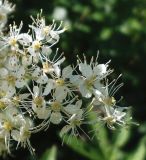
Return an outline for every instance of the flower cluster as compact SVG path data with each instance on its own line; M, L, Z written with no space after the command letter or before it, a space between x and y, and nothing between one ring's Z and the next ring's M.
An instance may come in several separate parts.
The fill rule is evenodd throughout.
M7 18L8 14L9 14L14 10L15 6L11 4L6 0L0 0L0 30L4 27L7 21Z
M36 18L32 17L32 23L29 27L29 32L23 33L22 29L23 25L22 21L18 27L15 23L9 26L9 34L4 34L1 28L0 47L0 147L0 155L4 152L11 153L11 148L13 148L13 141L17 142L16 149L20 146L28 148L33 155L34 151L29 141L32 134L47 129L50 124L58 125L63 122L64 126L61 130L60 136L70 133L71 135L78 136L83 124L89 124L87 117L90 113L96 114L94 122L89 123L99 123L100 122L106 124L110 129L114 129L118 126L126 126L126 112L127 108L118 106L117 102L114 95L123 84L116 85L117 79L109 83L107 77L111 74L113 70L109 69L109 62L100 65L97 61L98 55L95 59L91 58L91 61L88 63L85 56L83 61L77 56L77 65L74 67L70 65L63 67L63 62L65 61L65 57L59 53L58 48L54 53L51 48L59 41L60 35L67 29L62 26L62 21L58 27L55 21L50 25L46 24L45 19L40 12ZM0 1L0 6L1 26L5 25L7 14L15 8L5 0L6 1ZM83 99L89 99L89 105L82 105Z

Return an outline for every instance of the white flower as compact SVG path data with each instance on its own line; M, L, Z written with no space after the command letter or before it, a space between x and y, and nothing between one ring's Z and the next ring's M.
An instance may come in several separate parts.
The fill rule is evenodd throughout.
M84 56L84 62L83 62L79 59L78 65L79 67L79 71L80 71L82 75L73 75L71 78L71 82L77 86L83 97L89 98L91 97L93 93L93 89L96 88L98 89L101 86L100 81L106 77L107 75L111 73L111 70L107 70L108 64L98 64L97 62L93 63L93 59L91 59L90 64L87 64L86 59Z
M117 82L121 75L115 80L114 80L110 83L109 84L107 79L105 86L103 84L99 87L101 88L95 89L93 90L94 96L95 94L95 100L94 98L93 104L98 105L103 105L108 107L112 107L116 106L116 101L114 97L116 92L123 86L123 83L118 84L120 85L115 86Z
M63 105L62 100L58 99L56 98L58 97L53 96L53 100L48 103L49 104L49 108L50 112L51 112L49 121L53 123L54 124L58 124L62 121L63 117L61 111L62 113L63 107L64 103Z
M60 74L60 66L65 60L65 56L64 58L63 53L60 54L58 53L58 49L57 49L55 54L53 58L50 57L50 53L52 52L50 52L46 55L43 54L42 56L42 60L43 72L47 74L51 74L53 76L55 72L56 75ZM59 56L59 57L56 56L59 54Z
M15 7L16 6L10 3L6 0L0 0L0 10L1 12L6 14L11 13L14 9Z
M0 137L3 137L5 140L5 145L7 149L8 153L10 153L10 144L11 136L11 132L13 129L18 127L22 121L22 117L21 119L22 116L20 116L18 110L15 108L11 106L12 107L8 107L1 113L0 114Z
M1 42L3 46L1 49L2 50L6 48L6 47L10 47L12 51L18 51L19 53L23 53L19 48L19 42L22 42L22 37L21 32L20 34L23 25L22 21L19 26L20 27L16 26L15 22L13 25L10 25L10 30L8 35L6 36L2 36L2 38Z
M33 24L28 26L31 28L32 28L32 32L34 32L35 37L37 41L41 41L43 45L44 44L48 44L49 47L51 47L56 44L59 40L60 37L58 36L66 30L66 28L61 29L62 25L62 21L58 27L56 27L56 24L54 20L52 24L52 25L47 26L45 20L42 16L42 11L41 13L37 15L37 19L34 19L32 16Z
M30 143L31 134L39 132L39 131L48 129L50 123L58 125L63 121L65 124L60 133L62 137L69 132L73 136L79 136L79 132L82 131L88 137L81 127L82 124L92 123L92 121L86 123L86 118L90 113L96 115L93 121L95 123L100 122L101 124L105 124L111 129L115 129L117 125L122 127L127 123L126 118L127 112L126 114L127 107L122 107L118 106L118 101L114 98L115 94L123 84L115 85L118 79L114 80L110 83L108 83L107 76L113 71L107 68L109 63L103 64L98 64L97 59L90 58L92 59L88 64L84 55L84 61L81 61L78 56L78 64L74 68L69 65L63 68L61 66L65 59L62 52L60 55L57 48L55 55L51 48L60 40L60 34L64 32L66 28L62 26L62 21L58 27L55 21L50 25L46 25L45 17L42 17L42 10L35 20L32 16L33 23L29 27L29 31L26 33L21 33L23 24L22 21L18 27L16 24L10 25L10 29L9 34L3 33L4 26L7 20L7 16L14 8L13 4L9 4L7 0L0 0L0 81L0 156L4 150L10 154L11 144L14 140L17 144L16 149L20 146L23 147L27 147L34 156L34 150ZM66 18L66 11L59 8L54 11L54 16ZM89 106L82 105L82 98L88 98ZM57 12L61 12L61 14L57 16Z
M28 147L29 150L31 154L34 154L34 150L31 145L30 143L30 139L29 141L31 135L31 131L30 130L33 126L32 120L27 118L25 119L23 119L23 121L19 129L12 130L12 131L11 135L14 140L18 142L17 147L18 147L20 143L21 147Z
M42 89L37 86L34 86L33 89L33 93L32 97L33 95L32 108L33 110L36 114L39 119L45 119L49 117L50 115L50 111L46 106L46 102L42 94Z
M3 76L1 78L1 82L3 87L4 85L6 89L10 87L10 86L14 88L13 90L15 90L15 87L20 88L21 88L25 85L25 81L23 79L25 72L25 70L23 66L19 67L21 66L17 66L13 71L9 71L9 70L4 68L0 69L1 76L2 74Z
M69 109L72 105L71 104L75 101L77 97L75 97L72 99L67 99L69 100L65 99L66 100L62 99L54 94L53 97L53 99L46 103L50 106L48 107L51 113L49 121L53 123L54 124L58 124L62 121L64 116L67 115L65 116L70 116L71 114L71 112L73 112L71 109L69 113ZM81 104L80 103L82 102L78 102L77 104L76 102L76 107L79 108L80 108Z
M115 93L123 86L123 83L120 84L116 86L115 85L117 81L120 76L115 80L113 81L109 84L106 81L106 85L101 88L99 92L99 90L94 90L95 99L94 97L93 102L93 107L96 112L97 110L97 114L101 120L105 122L110 129L115 129L115 124L120 125L125 125L125 121L124 117L126 116L126 112L123 111L127 109L127 107L122 107L118 106L116 101L114 97ZM99 116L100 114L101 116L101 117Z
M62 74L61 71L61 70L59 67L58 69L55 76L54 75L54 79L49 79L47 84L46 86L43 94L46 95L48 95L51 91L53 88L55 93L54 93L58 100L59 99L65 99L69 93L70 96L72 96L72 86L70 82L69 83L69 78L71 77L73 70L71 66L68 66L66 67L62 70Z
M0 0L0 29L4 27L7 21L7 15L10 14L14 9L15 7L16 6L10 3L6 0Z
M64 109L67 113L71 115L76 114L79 112L80 112L80 111L82 104L82 100L78 100L75 104L76 105L72 104L68 104L65 108L64 106Z
M79 133L78 129L82 130L84 132L81 128L82 127L80 127L84 119L83 116L83 110L81 109L79 109L78 112L74 113L69 119L67 122L67 126L66 124L61 130L60 135L62 137L66 134L70 132L72 133L69 133L73 136L77 137L78 135L79 137Z
M105 115L103 119L102 117L101 120L105 122L109 128L114 130L115 129L115 125L124 126L126 125L125 116L126 116L126 112L123 111L127 109L127 107L119 107L117 108L108 108L108 111L109 112L105 111Z

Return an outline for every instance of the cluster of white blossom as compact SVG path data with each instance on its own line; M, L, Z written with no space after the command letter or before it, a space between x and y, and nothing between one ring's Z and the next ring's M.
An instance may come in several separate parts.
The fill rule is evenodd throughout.
M7 21L7 17L9 13L10 14L14 9L15 7L16 6L11 4L6 0L0 0L0 30L2 30L2 29L5 25Z
M95 60L92 57L90 63L88 63L84 55L84 62L77 56L77 65L74 67L70 65L63 68L63 62L65 61L65 57L56 50L54 54L51 48L60 40L60 34L64 32L67 29L62 27L62 21L58 27L55 21L50 25L46 25L45 19L40 12L35 20L32 16L32 23L29 27L29 31L25 33L22 32L23 23L21 22L18 27L15 23L9 26L9 33L7 34L3 33L1 27L0 44L0 154L6 152L11 153L11 148L14 148L13 141L17 142L16 150L20 146L28 148L33 155L34 150L31 145L29 140L32 134L47 129L51 123L52 124L58 125L62 122L65 124L61 131L61 137L69 133L75 136L79 136L79 130L82 130L82 124L89 123L97 123L106 124L111 129L115 129L116 126L122 126L126 125L126 107L119 107L114 95L123 84L116 85L117 79L109 83L107 78L112 71L109 67L109 62L105 64L98 64L97 60L98 55ZM7 14L15 8L5 0L4 1L0 0L0 20L1 26L5 26ZM96 115L94 122L88 122L87 115L91 113ZM90 100L90 105L82 105L83 98Z

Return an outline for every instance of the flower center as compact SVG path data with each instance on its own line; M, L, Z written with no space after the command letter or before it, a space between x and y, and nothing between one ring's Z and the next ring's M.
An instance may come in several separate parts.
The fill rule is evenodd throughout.
M43 97L39 96L37 97L35 97L33 101L36 105L38 107L42 107L43 103L43 99L44 101Z
M6 96L6 92L4 91L0 91L0 97L2 97Z
M34 41L32 45L33 49L36 51L38 51L41 47L41 43L38 41Z
M47 26L43 28L43 31L45 35L49 35L48 34L50 30L50 27L48 26Z
M15 46L17 43L17 39L15 38L11 38L9 42L9 43L11 46Z
M31 134L30 131L26 130L23 132L23 138L24 140L28 138L30 138Z
M3 14L0 14L0 21L1 21L7 17Z
M86 86L88 87L86 88L91 88L93 85L96 79L96 76L92 76L90 79L86 79L85 82Z
M3 123L5 124L3 125L4 129L8 131L12 130L13 127L11 123L7 121Z
M6 103L1 100L0 101L0 109L5 109L7 105L6 104Z
M60 103L56 101L57 102L53 102L51 106L51 109L55 112L59 112L61 109L61 104Z
M18 106L20 101L20 100L19 96L14 96L12 100L12 101L14 104L14 105Z
M61 79L57 79L56 82L56 83L58 86L62 86L66 83L65 82L64 80L60 78Z
M108 106L114 106L116 103L116 101L114 97L107 97L103 100L102 101L103 103Z
M111 116L107 116L109 117L105 117L105 119L103 120L105 120L107 124L112 125L116 122L115 118Z
M47 62L44 62L43 65L43 71L44 73L48 73L53 70L53 68L51 64Z
M16 78L15 76L11 75L9 75L6 79L9 84L15 86Z

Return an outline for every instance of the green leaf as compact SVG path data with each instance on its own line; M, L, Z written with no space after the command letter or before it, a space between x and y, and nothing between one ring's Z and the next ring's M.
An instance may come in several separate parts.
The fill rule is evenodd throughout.
M104 160L104 159L100 153L100 152L97 147L95 148L96 147L92 147L92 145L87 143L87 142L80 139L75 138L77 137L71 137L67 136L64 138L64 142L75 151L80 154L89 159L90 160L102 160L100 159ZM67 141L70 140L70 142Z
M52 146L51 149L47 149L43 155L40 159L41 160L56 160L57 154L57 150L56 146Z
M145 137L143 138L142 138L136 150L131 154L129 155L131 156L128 156L127 160L145 160L146 156L146 137Z
M130 136L130 129L123 128L119 131L117 131L117 134L115 144L116 147L121 147L125 145L128 140Z
M109 154L107 155L107 159L110 160L124 160L124 153L116 147L113 146L113 148Z
M107 134L107 130L105 126L100 124L101 123L95 123L97 124L93 124L91 125L91 129L92 129L94 133L93 132L95 139L96 137L96 140L98 144L104 155L106 155L109 151L111 147L111 145L109 141L108 135ZM88 115L89 121L93 122L91 121L94 121L96 119L96 115L92 114L90 114Z

